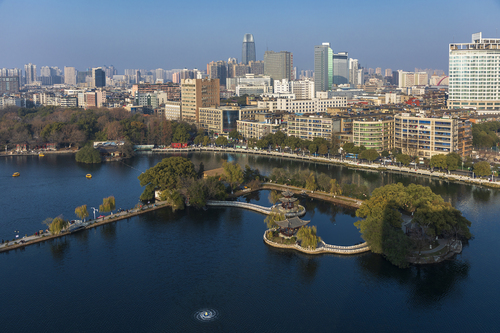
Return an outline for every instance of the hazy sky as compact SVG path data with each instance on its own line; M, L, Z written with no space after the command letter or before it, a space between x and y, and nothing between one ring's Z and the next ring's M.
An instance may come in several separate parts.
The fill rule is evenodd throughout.
M470 42L472 33L483 31L485 37L498 37L500 0L426 0L414 1L394 0L380 1L366 0L320 1L286 0L220 1L86 0L0 0L0 68L21 68L29 62L37 65L38 72L41 66L73 66L80 70L106 65L114 65L122 75L124 68L164 69L181 68L206 69L206 63L215 60L227 60L230 56L241 60L242 39L245 33L253 33L256 44L257 59L262 60L266 49L276 51L286 50L293 52L294 64L300 70L314 68L314 46L329 41L334 52L348 51L350 57L358 59L363 67L412 70L416 67L448 70L448 44L452 42Z

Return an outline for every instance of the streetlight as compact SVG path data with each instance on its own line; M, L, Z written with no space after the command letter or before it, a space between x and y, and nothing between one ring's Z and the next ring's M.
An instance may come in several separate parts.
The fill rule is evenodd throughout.
M95 214L97 210L98 213L99 211L99 210L93 207L90 207L93 209L94 221L96 218Z

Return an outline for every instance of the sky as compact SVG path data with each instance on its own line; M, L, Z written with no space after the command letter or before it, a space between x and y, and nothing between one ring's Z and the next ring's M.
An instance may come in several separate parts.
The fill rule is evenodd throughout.
M88 68L113 65L123 75L124 69L189 68L206 69L207 62L237 58L240 62L243 37L245 33L252 33L256 44L257 60L262 60L265 50L293 52L294 65L299 70L314 69L314 46L329 41L334 52L349 52L349 57L358 59L362 67L412 71L416 68L430 68L448 71L448 43L470 42L472 33L483 32L483 37L499 37L500 19L500 0L429 0L411 1L391 0L311 1L283 0L265 1L187 0L177 1L141 0L0 0L0 68L24 68L24 64L31 63L36 64L39 73L41 66L71 66L81 70Z

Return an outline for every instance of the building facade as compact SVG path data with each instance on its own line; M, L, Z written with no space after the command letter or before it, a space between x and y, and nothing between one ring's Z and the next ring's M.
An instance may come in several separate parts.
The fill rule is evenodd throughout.
M303 139L312 140L319 137L331 141L333 133L340 132L340 120L328 116L316 115L312 115L298 115L288 120L288 135Z
M67 85L76 86L77 84L76 78L77 74L75 67L64 67L64 83Z
M333 53L333 85L349 84L349 60L347 52L340 52L337 54Z
M292 74L293 66L293 56L291 52L285 51L278 52L270 51L266 51L264 55L264 74L271 77L274 80L278 80L287 79L290 81L294 79Z
M352 126L353 142L357 147L362 145L369 149L374 149L379 152L386 151L390 151L393 149L394 129L394 119L390 117L377 118L368 117L364 118L353 119Z
M472 35L472 43L449 44L449 89L448 108L474 108L478 110L490 110L500 108L500 39L496 38L483 38L481 32Z
M220 85L218 79L185 79L181 81L181 107L182 111L181 116L181 120L193 123L199 123L199 107L218 107L220 104Z
M455 118L449 118L445 117L439 118L431 118L414 115L406 113L394 116L394 148L398 148L405 154L427 158L430 158L437 154L446 154L459 151L458 142L458 120Z
M20 85L19 78L18 76L0 76L0 96L6 94L14 94L19 92Z
M327 108L339 107L343 107L347 105L347 99L344 97L338 97L334 98L326 99L321 99L317 98L306 100L300 100L285 98L277 98L277 109L282 111L286 111L292 113L310 113L327 112Z
M315 46L314 53L314 75L315 91L326 91L331 90L332 85L333 81L333 51L330 47L330 43L322 43L322 45Z
M254 38L252 34L245 34L244 36L242 48L242 63L246 65L247 65L252 61L256 61L256 52Z

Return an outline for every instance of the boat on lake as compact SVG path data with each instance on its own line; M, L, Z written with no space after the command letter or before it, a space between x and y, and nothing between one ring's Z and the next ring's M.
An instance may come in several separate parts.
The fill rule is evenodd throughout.
M39 157L44 157L45 155L43 153L39 153Z
M20 173L18 172L16 172L11 176L15 177L19 177L20 175Z
M92 175L91 174L87 174L86 177L86 178L91 179L92 177Z
M79 231L85 229L89 224L89 222L84 222L81 220L75 220L71 221L69 226L67 229L67 231L71 233Z

